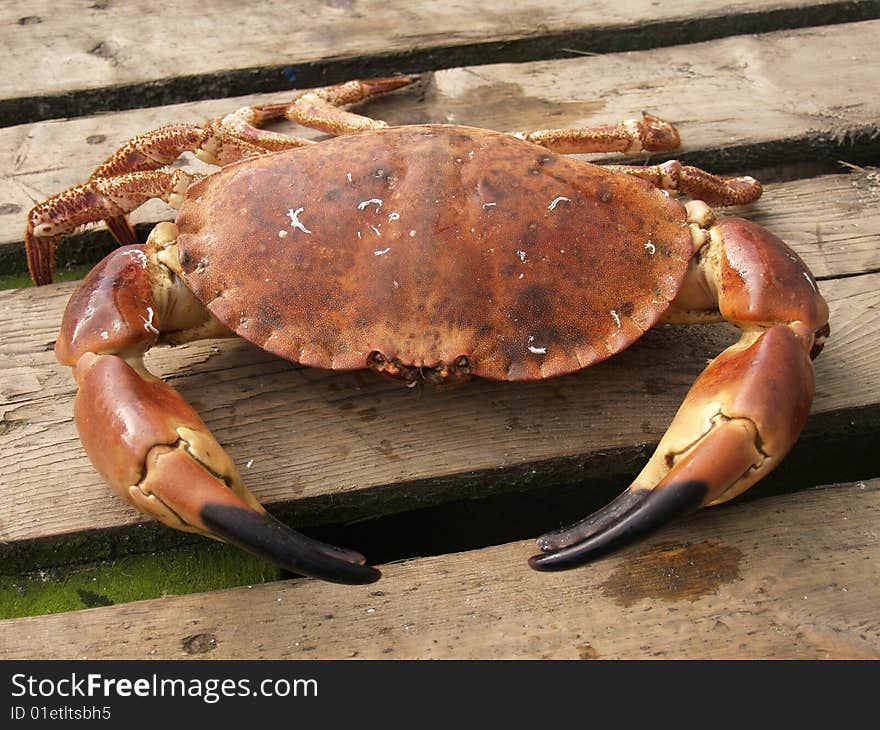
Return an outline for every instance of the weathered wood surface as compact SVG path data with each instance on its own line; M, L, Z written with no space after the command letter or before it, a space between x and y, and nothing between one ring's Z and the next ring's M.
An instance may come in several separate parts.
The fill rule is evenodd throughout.
M339 519L367 516L370 509L406 509L462 496L460 490L433 486L422 481L534 463L544 478L548 460L584 456L658 440L701 367L731 339L729 329L691 327L684 330L666 328L649 333L642 342L610 361L565 378L526 384L475 382L447 392L405 389L365 372L342 374L294 367L239 341L218 341L155 350L149 362L190 400L232 455L257 495L268 504L314 499L330 502L362 493L360 510ZM0 435L0 539L10 542L132 523L142 518L107 490L81 450L72 420L73 383L66 368L55 364L49 346L72 284L0 293L0 306L10 315L0 320L3 345L0 416L5 429ZM876 366L880 336L880 273L822 282L823 291L829 300L834 333L817 364L818 386L813 413L851 409L880 402L880 373ZM383 491L382 508L369 503L367 495ZM383 488L400 484L395 494Z
M192 99L235 95L238 89L281 89L329 75L351 75L351 70L368 64L377 71L425 69L482 62L490 52L498 61L630 49L662 44L686 43L719 36L877 17L878 5L872 0L857 2L778 0L695 0L604 2L558 6L537 0L463 2L459 0L416 4L401 0L363 0L214 2L208 14L202 1L182 0L171 5L153 0L134 2L93 2L37 0L29 3L4 3L0 10L0 45L5 49L3 77L0 81L0 124L14 124L24 116L43 118L82 114L84 109L115 109Z
M394 123L435 121L460 123L505 130L529 129L607 122L630 118L645 109L677 123L683 138L682 156L730 170L798 161L809 151L809 158L857 161L880 135L880 100L864 91L875 83L874 70L880 66L880 21L730 38L712 42L631 53L519 64L507 64L445 70L428 77L420 90L399 92L365 107L366 112ZM26 212L34 203L84 180L98 164L134 134L171 122L200 122L226 113L244 104L281 100L286 94L269 94L178 105L61 121L45 122L0 129L0 243L21 243ZM141 208L133 215L134 222L153 222L173 214L157 201ZM804 57L824 59L804 75Z
M395 496L383 496L383 509L405 509L461 495L460 491L431 488L424 479L471 474L655 442L705 360L721 349L730 334L652 333L639 347L603 366L558 382L522 386L482 383L444 394L404 392L367 374L337 375L293 369L241 343L207 343L156 352L151 362L194 402L241 467L257 494L270 504L379 492L386 485L409 484ZM694 150L731 142L745 147L786 137L801 114L801 133L838 104L854 115L849 124L866 122L874 98L864 93L863 65L850 62L854 53L873 54L879 22L731 39L695 46L560 62L452 70L436 74L424 95L398 94L374 105L389 120L440 118L503 128L541 126L550 116L555 124L573 124L598 107L612 119L645 107L677 119L674 109L695 109L693 119L681 122ZM11 542L134 523L138 515L107 493L80 448L71 419L73 383L49 352L71 285L5 293L0 298L7 315L2 322L0 432L0 539ZM764 199L744 212L788 240L819 276L829 278L877 270L880 265L880 182L875 171L867 170L770 185ZM820 362L816 413L877 404L878 374L871 362L878 346L875 275L822 284L833 305L834 335ZM32 171L44 184L53 175L77 175L52 184L56 190L87 174L93 164L138 128L136 113L0 130L5 137L26 130L39 136L18 147L22 166L14 184L25 178L36 149L49 145L49 159L64 159L64 139L87 139L103 118L115 134L93 146L101 152L87 162L80 154L52 171ZM846 91L831 107L827 92L805 112L805 99L815 88L804 82L800 102L783 92L798 85L784 80L796 75L797 52L819 53L819 45L833 49L847 44L846 68L855 75L822 87ZM628 81L624 90L606 100L586 90L571 102L576 79ZM738 94L715 94L713 104L697 104L698 94L705 98L731 56L741 60L729 83L739 85ZM703 58L712 72L696 74L707 87L693 89L694 57ZM764 94L765 104L753 104L754 116L741 114L742 99ZM528 83L528 89L515 99L508 98L513 83ZM678 69L660 84L655 68ZM695 93L684 105L676 93ZM588 414L592 427L584 434L583 415ZM231 106L217 101L212 115ZM449 422L469 424L465 429L448 428ZM370 513L356 508L349 518Z
M880 567L880 480L808 490L793 498L779 497L702 512L639 545L578 570L552 574L533 573L524 562L535 548L530 541L384 566L382 582L366 587L338 586L307 579L0 622L0 659L31 658L217 658L313 659L350 658L534 658L577 659L646 658L853 659L880 658L880 626L876 601Z
M448 69L427 76L420 86L373 102L364 111L393 123L450 121L510 130L616 121L646 109L675 122L683 132L683 158L725 171L750 172L766 166L773 182L760 202L742 212L787 239L819 277L832 309L832 338L817 364L818 390L806 437L816 444L835 422L836 468L846 469L854 454L840 423L855 437L876 433L880 399L880 177L876 171L880 137L874 71L880 64L880 20L791 30L830 11L830 22L877 16L878 3L718 2L594 4L562 9L523 0L499 12L486 4L447 2L419 6L358 0L277 8L277 3L230 4L209 20L196 3L186 0L157 12L152 2L76 4L77 18L44 1L0 8L0 35L10 52L0 88L0 126L9 110L20 110L19 125L0 129L0 243L5 251L20 251L24 212L36 201L76 183L131 135L170 121L200 122L245 104L285 98L284 91L38 123L59 108L77 114L334 81L342 68L387 72L441 67L467 47L475 60L547 58L571 41L573 58ZM525 657L863 658L880 655L876 607L880 479L805 491L808 480L785 484L793 493L701 512L644 543L581 570L553 575L532 573L524 563L534 544L525 542L386 565L382 583L361 589L301 580L0 622L0 657L418 658ZM635 471L665 427L697 373L733 336L731 328L659 328L617 359L573 376L535 385L476 383L452 392L414 392L365 374L333 374L291 366L237 341L208 342L150 353L150 363L194 404L230 452L259 498L293 524L332 524L480 495L538 488L551 495L558 481L605 470L612 477ZM0 294L0 564L39 568L92 555L79 547L105 541L118 553L145 548L136 538L141 517L106 490L83 453L71 421L73 384L50 350L71 284ZM785 31L658 48L684 33L687 40L730 35L749 22ZM159 204L142 208L134 218L145 224L170 215ZM616 47L648 49L594 57L577 54ZM61 545L46 564L37 546ZM856 164L829 176L835 159ZM811 453L800 454L801 470L811 469Z

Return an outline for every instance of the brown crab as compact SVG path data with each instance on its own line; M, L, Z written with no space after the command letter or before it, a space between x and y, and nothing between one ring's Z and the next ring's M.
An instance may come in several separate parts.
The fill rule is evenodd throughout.
M26 232L29 263L36 283L50 282L55 237L85 223L104 220L122 245L94 268L70 299L56 346L57 359L75 369L77 426L91 461L117 492L167 525L237 544L298 573L349 583L373 582L379 575L359 554L311 540L269 517L242 483L235 466L191 407L143 366L143 353L156 343L235 334L283 358L310 366L342 370L371 368L411 385L421 380L447 384L474 376L499 380L530 380L569 374L625 349L656 323L730 321L742 329L741 339L714 359L697 380L648 464L630 487L611 504L573 526L543 536L531 565L542 571L574 566L614 549L693 509L730 500L771 471L793 445L807 418L814 387L813 362L828 333L828 309L804 263L778 237L741 218L716 219L707 204L730 205L756 200L762 189L752 177L722 178L673 161L655 166L597 166L562 155L571 152L669 150L679 145L674 127L650 115L614 126L509 134L453 125L389 126L340 108L414 82L415 76L343 84L301 92L289 103L245 108L204 126L170 125L134 138L98 168L85 184L54 196L31 210ZM175 223L158 224L145 245L138 245L125 214L155 196L180 209ZM260 129L263 122L284 117L339 136L316 144ZM186 150L223 169L205 177L164 169ZM684 205L671 192L693 198Z

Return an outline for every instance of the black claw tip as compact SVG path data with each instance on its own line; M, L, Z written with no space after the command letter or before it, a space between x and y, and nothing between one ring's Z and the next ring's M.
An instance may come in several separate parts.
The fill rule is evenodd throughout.
M209 504L200 509L201 520L210 531L228 542L275 563L285 569L298 574L310 576L337 583L354 584L367 584L377 581L382 574L377 569L364 565L364 558L358 553L329 545L300 534L269 515L228 505Z
M668 485L651 491L634 506L622 514L616 510L614 515L615 521L606 524L603 530L585 539L558 550L529 558L530 567L540 571L554 571L577 567L620 548L654 531L665 524L698 508L702 503L708 491L708 484L697 479Z
M537 540L538 548L543 552L552 552L583 541L606 528L643 501L649 496L651 490L639 489L628 489L620 494L611 502L582 520L570 526L540 536Z

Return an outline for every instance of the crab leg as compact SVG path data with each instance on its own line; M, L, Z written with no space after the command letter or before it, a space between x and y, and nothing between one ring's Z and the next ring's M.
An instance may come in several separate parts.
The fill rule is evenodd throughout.
M703 506L722 503L742 493L776 467L797 439L808 417L814 389L814 372L811 359L820 352L828 331L828 308L806 266L782 241L752 222L729 217L716 223L705 203L688 204L689 218L699 250L681 292L673 303L675 321L706 321L716 316L732 322L742 329L741 339L711 362L694 384L651 459L630 487L609 505L573 526L540 537L537 544L544 553L530 559L531 566L540 570L557 570L583 564L646 535L669 521Z
M202 126L190 124L170 124L134 137L115 152L94 171L85 184L54 195L31 209L25 237L29 268L35 283L39 285L52 282L54 234L46 233L51 228L59 234L71 230L84 223L103 220L120 245L130 245L138 241L126 214L142 203L146 198L133 206L109 204L115 190L132 187L131 174L153 172L171 164L184 152L194 152L197 157L208 164L225 165L246 158L309 145L311 141L258 128L270 120L285 118L331 133L340 134L387 126L382 122L344 111L338 106L360 102L413 83L418 76L402 76L350 82L297 92L290 102L242 108L222 118L212 120ZM147 176L139 179L154 185L160 178ZM61 229L57 222L60 217L67 219L67 226ZM90 209L85 216L72 215L74 208L78 214ZM101 208L99 216L93 214ZM164 197L158 194L147 197Z
M319 103L325 109L329 119L334 119L340 105L360 102L413 83L419 78L412 75L352 82L296 92L290 102L241 108L224 117L210 121L204 125L176 124L167 125L132 138L96 169L90 178L109 177L132 172L157 169L172 163L184 152L191 151L204 161L213 164L224 165L247 157L312 144L307 140L260 129L266 122L287 117L295 121L301 121L299 117L315 117L319 123L326 121L318 114L300 114L300 110L308 109ZM383 122L377 122L358 115L348 115L369 122L374 126L385 126Z
M673 125L653 115L643 113L643 119L630 119L615 125L609 125L543 130L528 132L518 132L513 135L519 138L540 145L554 152L565 153L619 152L633 154L644 151L665 151L676 149L680 143L679 133Z
M332 86L308 90L297 96L289 103L264 105L250 108L256 120L263 121L276 118L286 118L302 125L335 135L346 134L372 129L387 127L385 122L342 110L341 106L357 103L411 84L418 80L419 76L401 76L368 80L356 80Z
M671 160L658 165L643 166L629 165L607 165L607 169L647 180L661 190L684 193L709 205L728 206L748 204L758 199L762 193L761 182L750 176L738 176L728 177L716 175L695 167L683 165L678 160Z
M646 151L665 151L676 149L680 143L679 133L672 124L643 112L643 120L631 119L616 125L534 131L529 133L517 132L514 136L540 145L557 153L588 153L619 152L630 154ZM610 169L647 180L662 190L681 192L712 205L728 206L746 204L757 200L763 191L760 183L752 177L724 177L712 174L695 167L682 165L679 161L673 160L657 165L644 166L630 165L605 165Z
M25 232L25 244L29 270L36 285L51 283L54 265L54 247L61 235L83 224L103 220L127 223L124 215L151 199L159 198L176 207L194 176L181 170L169 172L161 170L150 170L130 173L107 178L94 177L86 183L53 196L31 210Z
M242 482L235 465L193 409L168 385L151 374L144 366L143 353L166 333L178 340L230 334L189 291L165 263L173 265L176 228L168 223L157 226L146 246L128 246L113 252L86 277L68 304L55 352L60 362L72 366L78 387L75 405L75 421L84 447L94 465L114 490L144 512L173 527L235 544L294 572L343 583L369 583L379 578L379 571L365 565L362 555L307 538L269 516Z

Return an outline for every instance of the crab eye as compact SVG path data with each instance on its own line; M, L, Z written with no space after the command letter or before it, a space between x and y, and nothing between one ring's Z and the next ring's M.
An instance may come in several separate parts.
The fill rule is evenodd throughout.
M458 371L468 372L470 368L470 364L469 359L465 356L459 356L454 362L454 366Z
M367 358L368 365L376 366L380 366L386 363L386 359L382 353L378 351L373 351Z

